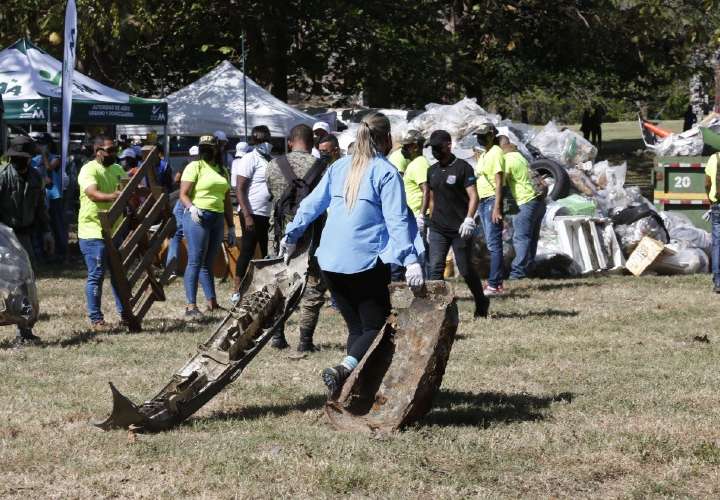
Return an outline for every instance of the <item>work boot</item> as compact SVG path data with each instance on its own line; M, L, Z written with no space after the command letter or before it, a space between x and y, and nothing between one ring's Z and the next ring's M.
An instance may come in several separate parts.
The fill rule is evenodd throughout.
M301 330L300 333L299 343L297 349L298 352L304 353L308 353L317 352L318 348L313 344L312 334Z
M328 399L335 399L342 388L346 379L347 379L351 372L348 368L341 364L334 367L324 369L321 373L322 379L328 390Z
M15 343L17 345L38 345L42 342L40 338L32 333L32 329L28 328L19 328L16 336Z
M278 349L285 349L289 347L289 346L284 335L284 332L280 331L281 332L275 332L272 337L271 342L271 347Z
M483 301L476 303L474 314L474 319L483 318L488 318L489 305L490 301L485 296Z

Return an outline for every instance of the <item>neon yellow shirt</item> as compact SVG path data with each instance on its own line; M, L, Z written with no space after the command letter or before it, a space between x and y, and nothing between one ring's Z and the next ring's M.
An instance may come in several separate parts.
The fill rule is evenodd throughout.
M505 171L504 156L502 149L498 146L494 145L485 153L478 160L476 168L478 196L482 199L495 196L496 183L495 182L495 175Z
M424 156L420 155L409 163L405 171L403 178L407 201L407 203L415 215L419 214L422 208L423 192L420 185L427 182L427 174L430 164Z
M533 187L532 181L530 179L529 164L522 154L516 151L504 153L505 170L509 187L517 204L522 205L538 197Z
M96 185L99 192L110 194L115 192L120 184L120 179L126 176L123 168L117 164L106 167L94 160L83 165L78 176L80 206L78 218L78 239L102 239L102 230L98 212L109 210L113 202L95 202L88 197L85 191L90 185ZM113 231L123 221L122 217L116 221Z
M706 164L705 171L705 175L709 177L711 181L711 187L709 193L709 198L711 202L716 203L718 202L717 195L716 177L717 175L718 154L713 154L710 158Z
M224 171L219 167L210 164L202 160L189 163L184 170L181 178L181 182L192 182L194 185L190 193L190 198L193 204L200 209L220 213L224 213L224 206L225 196L229 189L229 181Z
M388 160L395 166L400 173L404 173L409 163L409 161L402 154L401 147L393 152L388 156Z

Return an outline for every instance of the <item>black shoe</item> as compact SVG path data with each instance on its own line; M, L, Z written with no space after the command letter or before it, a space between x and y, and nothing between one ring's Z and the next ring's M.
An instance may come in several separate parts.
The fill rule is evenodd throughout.
M30 332L25 332L21 334L19 332L15 339L15 345L38 345L42 343L42 340L37 336Z
M720 285L714 285L713 290L714 293L720 294Z
M320 350L311 342L313 341L308 342L302 341L298 344L297 350L298 352L305 353L310 353L317 352Z
M474 313L474 319L483 318L487 318L489 310L489 300L486 299L483 303L477 304Z
M331 368L327 368L322 371L321 374L322 379L328 390L328 399L334 399L342 388L346 379L347 379L351 372L348 368L341 364Z
M284 336L280 336L276 337L273 337L271 341L271 346L276 349L285 349L289 347L289 345L286 340Z

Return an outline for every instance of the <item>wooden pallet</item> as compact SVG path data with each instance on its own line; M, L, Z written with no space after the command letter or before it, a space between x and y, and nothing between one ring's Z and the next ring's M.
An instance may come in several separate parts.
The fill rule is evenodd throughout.
M107 211L100 211L99 216L111 274L125 311L124 319L130 331L141 331L143 318L154 302L165 300L164 286L175 268L176 261L171 262L162 270L153 264L164 241L175 233L176 225L168 195L157 182L155 168L159 161L158 148L145 146L143 150L144 160L134 176L125 178L121 181L121 194Z

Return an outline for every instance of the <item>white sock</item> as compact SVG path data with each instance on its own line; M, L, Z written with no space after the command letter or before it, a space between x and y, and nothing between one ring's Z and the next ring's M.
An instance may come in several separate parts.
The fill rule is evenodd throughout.
M357 366L359 361L355 358L351 356L346 356L341 363L342 365L350 371L354 370Z

